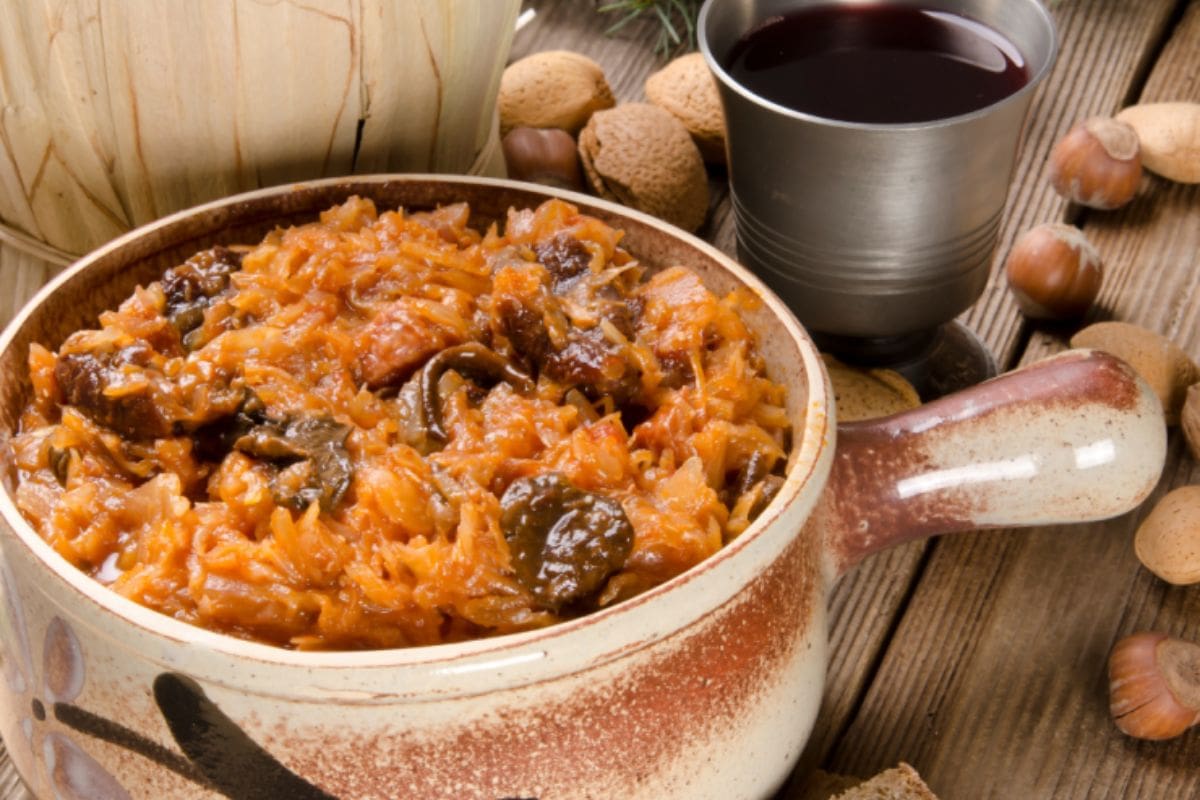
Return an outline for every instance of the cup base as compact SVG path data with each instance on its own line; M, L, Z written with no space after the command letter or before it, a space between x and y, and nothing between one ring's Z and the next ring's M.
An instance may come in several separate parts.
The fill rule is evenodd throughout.
M830 353L844 362L858 366L890 369L900 373L911 383L925 402L956 392L996 376L998 372L996 361L986 346L971 329L957 321L950 321L934 328L891 337L859 338L812 332L813 339L821 351Z

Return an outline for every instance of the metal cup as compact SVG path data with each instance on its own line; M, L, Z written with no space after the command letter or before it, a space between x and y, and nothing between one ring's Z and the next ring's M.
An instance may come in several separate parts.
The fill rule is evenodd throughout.
M968 308L984 290L1027 111L1035 90L1053 64L1058 44L1052 19L1037 0L882 0L889 5L911 5L968 16L1005 36L1024 57L1031 79L1018 91L982 109L946 119L906 124L868 124L826 119L790 109L755 94L738 84L726 70L726 57L739 39L772 17L809 6L834 4L855 5L855 0L705 0L698 20L699 45L717 80L726 117L729 175L740 259L769 283L810 330L843 337L890 338L935 328Z

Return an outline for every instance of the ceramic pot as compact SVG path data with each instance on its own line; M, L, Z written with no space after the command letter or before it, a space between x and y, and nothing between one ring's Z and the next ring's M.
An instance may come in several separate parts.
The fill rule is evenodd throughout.
M1074 351L900 416L837 427L831 391L817 350L786 307L754 277L716 249L647 216L586 196L555 193L626 231L625 245L651 267L687 263L717 292L742 286L762 298L750 317L773 378L786 383L795 441L788 474L779 496L744 534L698 567L630 601L548 629L467 643L388 651L329 653L293 652L198 629L134 604L73 569L39 538L13 506L11 458L0 498L3 608L0 732L17 769L39 797L252 798L730 798L766 796L786 778L805 742L820 702L826 663L826 595L840 575L869 553L910 538L963 529L1089 520L1120 514L1139 504L1157 482L1166 449L1159 401L1124 363L1103 354ZM126 235L88 256L47 286L0 337L0 429L10 435L27 398L26 355L34 340L50 347L195 251L215 243L251 242L276 225L303 221L354 193L372 197L380 208L467 200L480 224L551 196L548 190L512 182L425 176L381 176L318 182L255 192L180 213Z

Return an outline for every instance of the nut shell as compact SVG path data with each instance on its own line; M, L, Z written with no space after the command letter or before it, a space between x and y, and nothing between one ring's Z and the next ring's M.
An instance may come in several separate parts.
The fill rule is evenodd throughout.
M681 122L659 107L644 103L626 103L594 114L579 136L579 151L587 179L598 195L651 214L689 231L695 231L704 222L708 207L708 178L699 151Z
M1171 180L1184 183L1200 183L1200 103L1170 102L1141 104L1128 107L1117 114L1117 119L1128 123L1136 132L1139 139L1145 168Z
M1109 675L1110 711L1118 728L1128 735L1141 739L1158 740L1173 738L1200 722L1200 646L1159 633L1145 632L1131 635L1117 642L1109 657Z
M1100 210L1115 209L1127 203L1135 196L1142 177L1142 164L1137 133L1128 123L1109 118L1095 117L1076 124L1055 145L1050 155L1049 172L1052 185L1059 194L1081 205Z
M1072 348L1093 348L1113 354L1129 363L1160 398L1167 424L1177 424L1188 387L1200 380L1200 367L1181 349L1170 340L1157 333L1127 322L1112 321L1098 323L1087 327L1075 334L1069 342Z
M1144 566L1164 581L1177 585L1200 584L1200 485L1177 487L1162 498L1143 521L1135 534L1134 547L1136 555Z
M1026 232L1018 239L1008 257L1005 268L1007 280L1020 309L1028 317L1035 319L1069 319L1082 317L1092 305L1100 289L1102 277L1102 267L1099 254L1080 229L1073 226L1060 224L1042 224Z
M502 74L497 102L502 136L517 127L558 128L576 134L596 110L615 106L615 99L600 65L588 57L569 51L558 50L534 53L509 65Z
M669 112L683 123L692 137L706 162L716 164L724 164L726 159L725 146L725 120L716 82L702 55L697 52L678 57L647 78L644 89L647 100Z

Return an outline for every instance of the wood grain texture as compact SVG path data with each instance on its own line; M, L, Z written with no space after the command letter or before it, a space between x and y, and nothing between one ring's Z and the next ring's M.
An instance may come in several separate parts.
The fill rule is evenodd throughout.
M1024 336L1024 322L1009 292L1003 270L1004 260L1019 234L1043 222L1070 220L1077 211L1055 193L1046 178L1045 164L1052 146L1074 123L1090 116L1115 114L1134 94L1154 48L1169 24L1179 0L1062 0L1051 9L1059 32L1060 49L1055 66L1031 108L987 285L982 296L961 318L988 345L1002 366L1016 363Z
M1160 487L1138 510L1106 523L1078 527L978 534L939 541L859 712L828 762L831 769L866 774L903 759L913 763L936 791L949 798L1193 798L1200 795L1200 730L1166 743L1138 742L1119 734L1108 715L1106 666L1108 653L1117 639L1138 630L1159 630L1200 642L1200 587L1169 587L1139 566L1132 549L1132 534L1158 497L1174 486L1200 483L1200 473L1175 430ZM1136 322L1173 338L1194 355L1200 353L1200 320L1195 310L1200 279L1200 189L1147 176L1137 200L1118 212L1088 214L1081 222L1106 262L1105 284L1092 319L1115 318ZM1180 99L1200 101L1200 2L1187 4L1141 95L1142 100ZM1019 360L1028 364L1063 347L1067 329L1037 329Z
M57 267L38 257L31 255L4 242L0 242L0 330L4 327L36 292L59 271Z
M502 174L493 101L520 0L279 0L275 2L126 3L119 0L32 0L0 4L0 221L65 251L80 255L132 227L207 200L279 183L367 171L447 172Z
M835 586L829 598L829 665L822 705L811 736L795 772L793 781L783 793L784 798L791 798L797 790L796 782L801 780L814 768L827 761L828 755L852 719L887 644L888 638L899 621L928 545L924 542L910 542L867 560Z

